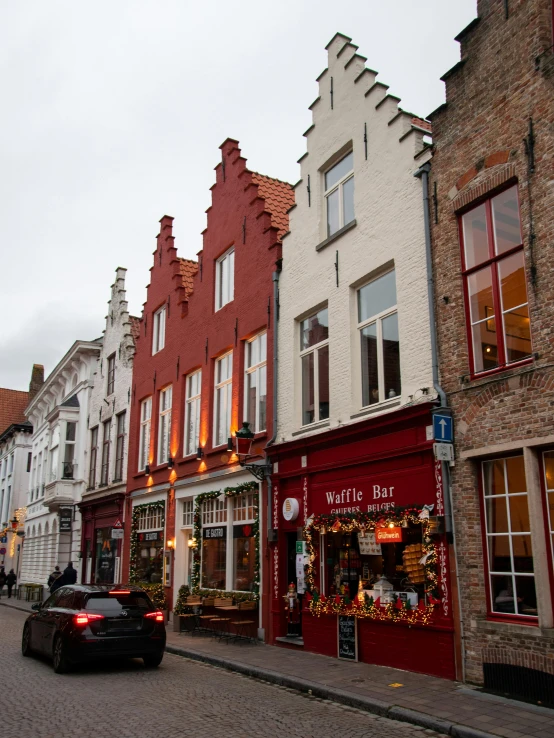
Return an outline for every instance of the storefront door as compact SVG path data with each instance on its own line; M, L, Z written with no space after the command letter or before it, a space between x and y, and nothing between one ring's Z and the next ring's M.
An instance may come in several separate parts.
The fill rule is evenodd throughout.
M95 584L114 584L115 564L117 553L117 540L111 538L111 526L109 527L96 529Z

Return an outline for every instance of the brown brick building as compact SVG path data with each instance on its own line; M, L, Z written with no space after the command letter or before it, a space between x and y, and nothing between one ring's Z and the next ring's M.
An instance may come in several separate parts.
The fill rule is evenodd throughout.
M444 75L447 102L432 114L434 150L429 191L441 381L454 415L456 458L451 474L461 608L461 632L465 646L465 679L507 692L522 693L535 677L538 681L527 697L550 702L554 693L553 541L554 521L554 285L551 273L554 254L554 73L552 0L478 0L478 18L460 33L461 61Z

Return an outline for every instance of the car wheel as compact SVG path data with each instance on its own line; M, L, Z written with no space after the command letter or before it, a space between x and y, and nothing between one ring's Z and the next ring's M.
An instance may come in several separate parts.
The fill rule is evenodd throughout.
M69 664L66 657L62 636L58 636L54 642L53 657L53 668L55 673L59 674L66 673L69 669Z
M32 651L30 647L30 639L31 633L29 624L25 624L22 637L22 644L21 646L22 650L22 654L24 657L28 657L32 655Z
M162 651L161 653L157 654L151 654L143 656L144 664L146 668L157 668L161 664L164 654Z

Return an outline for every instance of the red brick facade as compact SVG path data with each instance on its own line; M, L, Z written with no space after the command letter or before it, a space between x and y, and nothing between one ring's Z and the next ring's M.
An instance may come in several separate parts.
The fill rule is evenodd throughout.
M554 447L554 372L552 259L554 255L554 191L552 186L554 154L554 66L551 0L512 0L506 5L496 0L479 0L478 18L457 37L461 44L461 62L445 75L446 103L432 114L434 151L430 185L435 290L442 384L454 413L457 458L452 471L453 510L456 524L460 594L465 642L465 668L468 681L483 682L483 663L522 666L554 674L551 540L546 533L547 519L542 465L542 450ZM518 187L532 343L532 358L513 367L509 365L489 373L472 374L466 326L467 306L464 298L458 218L463 211L516 182ZM492 613L486 574L481 479L481 460L488 458L502 458L512 454L523 455L531 520L531 531L537 598L537 618L502 618ZM534 141L529 137L531 118Z
M151 272L151 279L136 342L130 425L128 491L138 503L147 502L151 490L153 495L167 494L165 541L175 539L175 487L181 480L213 477L217 479L234 468L240 471L235 455L227 451L226 444L213 447L214 391L215 361L229 350L233 351L232 378L232 429L242 426L244 398L245 340L267 330L267 429L256 435L252 450L260 457L272 432L273 354L274 309L273 304L273 272L279 268L281 255L280 237L288 228L287 211L295 201L291 185L249 171L236 141L229 139L221 146L222 162L216 166L216 182L211 189L212 204L207 211L207 227L203 234L203 248L198 257L198 264L178 258L172 234L172 218L163 217ZM183 441L186 377L200 368L202 373L199 444L205 455L200 462L194 454L185 456ZM171 383L173 388L170 452L175 464L171 471L166 464L155 466L155 446L158 436L158 412L159 390ZM234 245L234 299L216 311L216 261ZM150 461L150 477L138 471L138 465L141 400L153 396ZM166 307L165 347L152 356L153 313L164 303ZM267 502L260 498L260 509L265 509ZM166 593L171 603L173 595L170 587ZM131 518L131 504L129 500L127 519ZM129 572L128 558L123 570ZM185 582L174 581L175 588ZM126 524L127 538L131 526Z

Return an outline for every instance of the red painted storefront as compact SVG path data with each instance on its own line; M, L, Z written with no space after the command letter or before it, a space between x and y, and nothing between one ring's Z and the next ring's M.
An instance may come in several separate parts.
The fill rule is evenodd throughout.
M271 458L277 465L274 476L273 525L277 530L277 540L270 552L272 572L271 640L286 636L287 630L283 596L294 573L291 569L291 544L301 537L306 537L304 527L312 516L328 516L329 523L344 514L355 517L363 513L403 514L400 509L410 507L420 511L432 505L431 515L444 517L444 500L440 464L434 460L431 441L427 440L427 427L432 425L431 405L426 403L307 438L272 447ZM439 597L435 603L428 624L410 624L361 618L357 619L359 660L454 679L455 675L454 627L449 579L448 547L445 534L433 536ZM303 649L337 657L337 614L312 615L308 609L309 596L304 595L302 617ZM327 528L324 536L325 547L321 549L319 532L314 535L315 550L314 579L320 593L330 589L328 577L333 531ZM283 503L288 497L297 500L299 509L298 518L287 523L283 515ZM418 535L416 524L409 534ZM383 563L388 549L383 546Z

